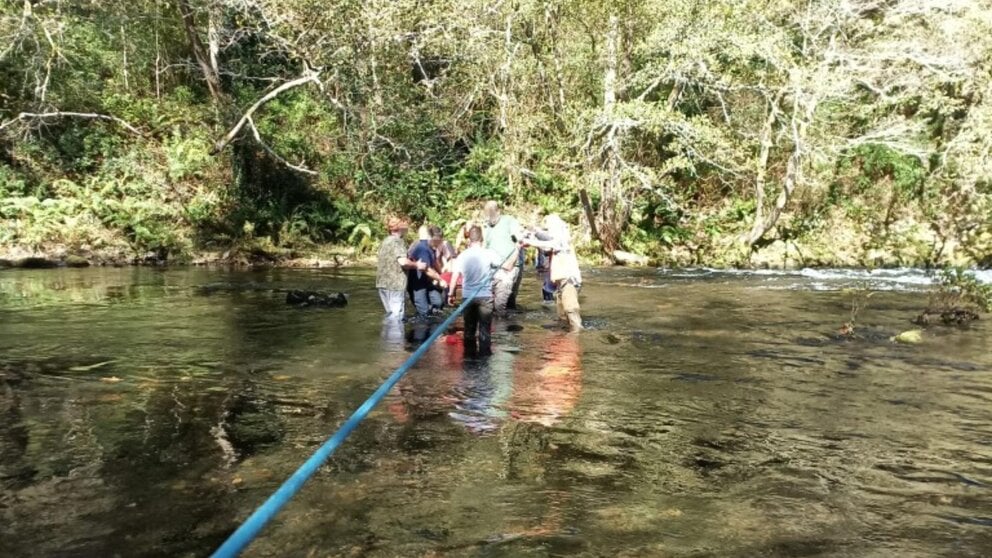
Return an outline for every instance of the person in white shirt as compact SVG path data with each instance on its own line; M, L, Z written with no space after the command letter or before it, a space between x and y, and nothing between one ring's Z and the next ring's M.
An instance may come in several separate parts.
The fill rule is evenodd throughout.
M462 286L462 297L471 299L464 313L464 345L467 352L474 352L478 350L479 354L491 354L491 327L494 308L494 301L491 277L492 272L501 265L501 258L497 253L482 246L483 236L482 229L474 225L469 231L469 248L460 253L454 261L448 301L450 305L454 303L459 277L463 277Z

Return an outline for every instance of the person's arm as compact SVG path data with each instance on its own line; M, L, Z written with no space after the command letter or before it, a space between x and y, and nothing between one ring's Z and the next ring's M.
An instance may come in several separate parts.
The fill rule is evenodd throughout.
M448 305L454 305L455 297L461 273L460 264L459 266L457 260L453 262L450 283L448 286Z
M552 238L544 240L540 239L535 235L529 235L523 239L525 245L534 247L543 250L553 252L558 250L558 243Z
M423 262L410 260L407 256L401 256L396 260L403 269L415 269L419 271L424 271L428 269L427 264Z
M434 260L433 270L439 274L443 272L443 266L442 262L444 259L443 252L443 248L439 251L435 251L434 254L435 255Z
M497 254L494 250L488 249L489 257L489 271L495 270L501 267L504 262L500 259L503 257L499 254Z
M401 268L408 270L415 269L422 272L427 266L425 263L411 259L409 249L403 247L398 245L396 248L396 259Z
M436 269L428 266L423 270L429 278L437 283L443 289L448 288L446 283Z
M516 218L512 218L509 228L510 235L516 246L516 250L511 251L506 260L503 262L502 266L505 271L511 271L517 266L520 256L520 251L522 247L519 242L524 237L524 232ZM498 256L502 257L503 253Z

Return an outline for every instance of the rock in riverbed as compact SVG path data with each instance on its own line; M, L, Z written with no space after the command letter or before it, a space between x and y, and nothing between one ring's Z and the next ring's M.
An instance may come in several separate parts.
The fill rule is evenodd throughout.
M940 324L951 326L960 326L965 325L980 318L979 314L972 309L956 307L942 309L927 309L917 317L913 322L919 325L926 326Z
M922 330L915 329L903 332L892 338L892 341L904 344L918 344L922 342Z
M67 267L74 268L81 268L88 267L92 264L85 258L80 256L74 255L69 255L65 258L64 262Z
M286 303L303 307L310 306L339 307L345 307L348 303L347 295L341 292L335 293L323 293L311 291L295 290L290 290L286 296Z

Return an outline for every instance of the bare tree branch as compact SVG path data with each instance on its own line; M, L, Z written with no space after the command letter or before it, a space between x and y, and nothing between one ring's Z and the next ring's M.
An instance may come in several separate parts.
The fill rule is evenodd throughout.
M319 78L319 73L311 73L307 75L285 83L274 89L262 97L252 105L230 131L222 138L215 143L214 147L211 151L211 155L215 155L224 149L237 135L247 122L251 120L253 114L263 105L287 90L312 82L321 85Z
M131 132L139 136L143 134L127 122L117 117L110 115L94 113L85 113L63 111L36 113L20 112L17 117L0 124L0 132L17 122L21 122L36 119L43 119L69 117L91 119L96 119L114 122Z
M268 153L274 158L285 165L289 168L298 172L314 176L319 176L319 173L304 167L290 163L284 158L279 155L263 141L257 128L252 118L248 116L247 123L250 128L257 143Z

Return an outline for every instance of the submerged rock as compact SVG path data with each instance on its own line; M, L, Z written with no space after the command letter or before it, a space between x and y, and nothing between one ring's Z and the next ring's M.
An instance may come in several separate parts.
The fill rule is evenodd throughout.
M85 258L80 256L74 255L70 255L65 258L64 262L67 267L74 268L81 268L88 267L92 264Z
M246 385L231 398L223 426L226 439L239 459L243 459L255 453L259 448L281 441L285 434L285 426L272 401L259 393L255 385ZM228 387L223 387L224 391L230 392Z
M942 310L937 310L927 309L912 321L918 325L924 326L940 324L951 326L958 325L963 325L979 319L979 314L971 309L958 307Z
M893 337L891 341L904 344L918 344L922 342L922 330L915 329L917 330L909 330L901 333Z
M309 306L340 307L345 307L348 303L348 298L346 294L340 292L336 293L323 293L311 291L295 290L290 290L286 296L286 303L304 307Z

